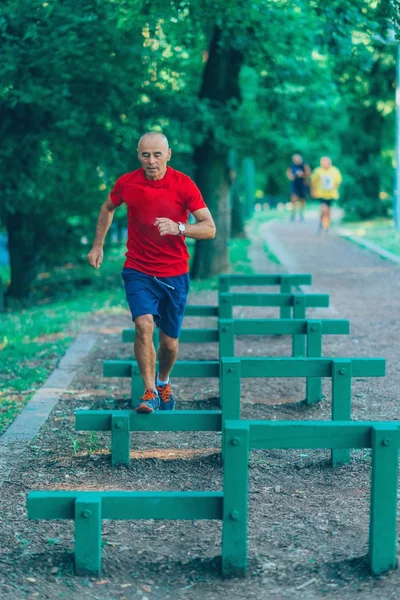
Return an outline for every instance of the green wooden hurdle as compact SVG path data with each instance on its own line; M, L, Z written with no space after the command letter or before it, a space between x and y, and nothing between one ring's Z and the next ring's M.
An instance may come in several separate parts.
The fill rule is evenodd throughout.
M251 335L306 335L306 357L322 357L322 335L333 334L348 334L350 330L349 321L345 320L277 319L218 319L218 329L181 329L180 343L202 343L219 342L219 358L235 356L235 336L240 335L244 336ZM322 394L321 379L307 378L306 404L311 405L321 400ZM135 338L135 329L125 329L122 333L122 342L133 342Z
M233 274L220 274L218 280L218 289L219 293L223 293L230 292L231 286L280 286L280 294L291 294L294 288L298 288L302 285L311 285L313 277L309 274L257 274L253 275ZM280 306L280 318L285 319L290 318L290 307Z
M233 306L270 307L285 307L292 311L292 319L306 319L306 309L313 307L325 308L329 306L329 295L323 294L264 294L232 293L219 293L219 319L233 319ZM301 334L295 334L292 339L292 357L301 357L306 355L305 345L306 343L305 335Z
M351 385L353 377L380 377L385 375L385 360L381 358L253 358L231 357L233 358L223 358L219 361L177 361L171 373L172 377L190 378L217 377L220 381L220 401L223 419L240 419L240 400L241 378L277 377L282 378L289 377L320 378L327 377L332 379L332 420L351 420ZM143 385L138 366L135 361L104 361L102 374L106 377L131 377L132 399L139 398L143 390ZM338 448L332 451L332 464L335 466L349 462L349 451ZM173 419L180 411L169 413L173 431ZM145 415L150 420L157 415ZM153 430L158 430L155 422ZM111 411L102 411L109 415Z
M201 519L222 520L222 573L226 576L243 576L247 573L248 507L248 462L251 449L302 448L372 448L371 498L369 548L369 562L372 573L378 575L396 566L396 535L398 456L399 440L398 423L326 422L273 422L232 420L225 423L224 448L225 452L223 492L179 491L138 492L134 491L38 491L29 493L27 499L28 519L67 519L75 521L75 573L81 575L101 575L101 535L103 519L121 520L156 519L188 520Z
M273 307L287 308L292 314L293 319L306 320L306 308L311 307L329 307L329 296L325 294L261 294L239 293L220 293L218 306L186 306L185 316L216 316L220 319L233 319L233 306ZM306 357L306 334L292 334L292 357ZM200 343L219 341L214 332L209 329L199 330L194 329L186 331L200 331L199 337ZM128 329L123 331L123 342L135 341L135 329ZM182 329L180 341L188 341L193 339L191 333L184 333L186 329ZM159 341L159 329L154 328L153 341L157 348Z
M351 448L372 448L371 490L370 495L369 564L372 573L377 575L396 567L398 469L399 424L388 422L375 423L361 422L303 422L227 421L225 425L224 502L224 513L230 514L233 521L229 529L223 529L222 555L223 559L223 570L226 574L247 572L247 521L248 491L248 467L249 453L251 449L284 449L341 448L348 453Z

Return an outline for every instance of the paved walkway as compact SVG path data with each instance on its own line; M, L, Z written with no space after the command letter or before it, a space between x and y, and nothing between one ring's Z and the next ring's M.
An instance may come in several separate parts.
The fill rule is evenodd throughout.
M398 265L389 262L370 252L338 236L332 231L326 234L317 235L318 223L315 217L304 222L274 221L261 227L260 235L274 253L279 256L286 271L312 273L313 279L312 292L323 292L329 294L335 315L328 318L348 318L351 324L351 336L340 336L339 350L346 356L379 356L387 358L387 377L370 385L373 396L368 399L368 406L362 406L357 418L365 418L400 419L400 371L398 367L400 359L399 336L400 332L399 311L400 289L400 269ZM328 355L330 340L325 343L325 355ZM328 317L321 308L316 315ZM335 354L337 355L339 345L335 342Z

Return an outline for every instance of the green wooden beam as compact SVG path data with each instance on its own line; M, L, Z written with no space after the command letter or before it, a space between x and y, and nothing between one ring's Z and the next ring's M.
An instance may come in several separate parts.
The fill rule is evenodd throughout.
M219 313L218 306L206 305L187 305L184 312L184 316L208 317L218 317Z
M250 448L265 449L297 449L320 448L372 448L372 428L375 422L354 422L348 421L340 422L308 421L304 422L288 421L271 421L250 420L243 422L249 427L250 435ZM238 426L238 420L226 420L225 425L225 431L228 432Z
M124 418L129 417L129 431L222 431L222 412L209 410L165 411L155 412L149 415L139 414L132 410L123 411L121 410L77 410L75 413L75 430L80 431L112 431L112 419L119 421L121 416Z
M166 519L177 520L222 519L223 503L223 492L192 492L170 491L166 492L130 491L73 492L53 491L37 491L28 493L27 502L28 519L75 519L75 501L81 502L86 499L101 499L101 518L117 520Z
M306 334L308 329L308 325L311 320L307 319L233 319L234 335L283 335ZM323 335L344 334L348 334L350 330L349 320L320 320Z
M247 285L251 286L252 285L268 286L279 285L283 282L293 286L302 285L311 285L312 281L312 274L221 274L219 277L219 283L221 287L226 287Z
M321 358L252 358L239 358L241 365L241 377L332 377L334 358L325 357ZM172 377L202 378L209 377L219 377L220 373L219 361L177 361L171 373ZM379 377L385 375L385 358L348 358L352 363L352 377ZM137 362L127 360L118 361L103 361L103 377L130 377L134 374L139 374Z
M329 295L323 294L287 294L273 293L269 294L263 293L231 293L221 293L219 297L222 303L231 303L232 306L246 306L269 307L294 306L296 300L300 295L303 299L307 307L329 307Z
M218 329L210 329L182 328L179 339L180 343L209 343L218 342L219 338ZM126 343L135 342L136 333L135 329L124 329L122 333L122 342Z
M310 320L304 319L291 319L220 319L220 322L233 322L234 331L234 335L290 335L302 333L307 333L307 325ZM181 332L179 339L180 343L210 343L219 341L219 334L218 329L206 329L184 328ZM340 334L348 334L350 330L349 321L345 320L321 320L322 333L325 335ZM122 333L122 341L127 344L135 341L135 329L124 329Z
M187 377L191 378L214 377L219 377L219 361L177 361L174 366L172 373L173 377ZM138 367L136 361L123 360L117 361L103 361L103 377L130 377L134 374L139 373Z

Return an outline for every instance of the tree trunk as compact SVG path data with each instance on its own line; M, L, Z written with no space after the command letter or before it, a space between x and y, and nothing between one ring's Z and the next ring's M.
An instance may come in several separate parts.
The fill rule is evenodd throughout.
M7 293L7 297L20 301L28 298L30 294L30 288L35 278L44 250L45 238L40 226L32 215L27 215L19 212L7 215L5 221L8 237L8 248L10 257L11 283Z
M191 274L193 278L205 278L229 270L228 246L231 230L229 165L228 156L228 147L216 142L213 131L209 131L207 136L203 143L195 149L194 158L196 169L195 179L212 214L216 224L217 232L216 237L212 240L196 241L195 251ZM243 53L221 41L222 33L219 27L215 27L210 47L208 60L204 70L200 98L210 100L216 111L225 108L233 99L240 100L239 83L239 72L244 60Z
M230 237L230 229L231 223L230 208L229 185L227 166L225 156L219 154L214 150L211 142L207 142L195 150L195 161L197 165L197 172L196 181L211 212L215 221L217 229L217 236L211 240L200 240L196 241L195 251L191 274L193 278L202 279L229 270L228 244Z

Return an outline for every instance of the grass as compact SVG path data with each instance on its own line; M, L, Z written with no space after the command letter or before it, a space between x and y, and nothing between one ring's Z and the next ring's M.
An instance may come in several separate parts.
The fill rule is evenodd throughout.
M380 218L374 220L351 222L342 224L342 229L356 238L363 239L373 243L388 251L400 256L400 230L396 229L392 220Z
M41 279L42 285L38 288L36 305L22 310L15 310L1 314L0 329L0 370L2 374L0 386L0 433L5 430L51 373L77 334L84 319L96 312L100 314L124 312L127 308L121 275L125 246L115 246L106 250L105 257L100 272L85 266L67 265L63 268L49 272ZM233 272L252 273L251 262L248 256L249 240L243 239L231 240L229 251ZM191 281L191 291L195 293L204 290L217 289L217 276L201 281Z

